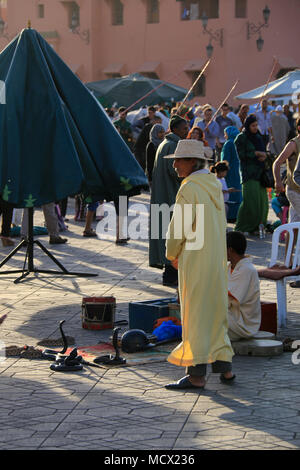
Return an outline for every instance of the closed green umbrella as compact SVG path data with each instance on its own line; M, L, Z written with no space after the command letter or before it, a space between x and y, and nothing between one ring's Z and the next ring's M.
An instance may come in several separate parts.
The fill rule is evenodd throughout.
M143 187L148 186L146 176L101 106L82 83L65 64L39 33L31 29L25 29L0 55L0 78L5 84L6 97L5 104L0 105L0 191L3 195L4 199L18 207L26 207L37 206L62 199L70 195L84 192L92 200L106 199L111 200L120 195L137 192Z
M30 212L29 229L32 229L33 207L61 200L68 196L84 192L87 202L116 199L120 195L138 194L141 188L147 187L148 181L142 169L114 127L100 104L60 58L42 36L34 30L29 28L24 30L0 53L0 80L2 81L0 106L0 192L4 200L18 207L28 207ZM29 232L30 243L27 252L29 269L26 274L38 271L33 268L33 236ZM65 274L70 274L39 242L35 241L59 266ZM4 265L22 245L21 243L0 265Z
M188 90L179 86L156 79L145 77L137 73L121 77L95 82L85 84L101 102L103 105L111 107L115 102L120 106L128 107L153 90L155 90L132 108L135 109L145 105L154 105L162 102L179 101L183 99L187 94Z

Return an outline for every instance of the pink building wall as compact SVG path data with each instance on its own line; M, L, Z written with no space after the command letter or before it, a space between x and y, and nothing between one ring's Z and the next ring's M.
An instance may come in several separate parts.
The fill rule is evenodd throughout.
M206 48L209 41L208 33L204 35L201 20L182 21L180 17L181 3L175 0L160 0L160 21L156 24L146 24L146 0L123 0L124 8L124 25L111 26L111 0L75 0L80 8L80 31L89 30L90 40L89 45L77 35L71 33L68 23L67 5L71 0L7 0L7 32L12 35L27 26L27 20L31 19L32 27L43 33L61 57L77 74L85 82L108 78L104 71L119 67L122 74L126 74L139 71L142 65L152 62L159 63L157 73L160 78L189 88L193 80L184 70L190 62L198 62L203 64L207 61ZM247 21L257 24L262 21L262 13L266 0L247 0L247 18L235 18L235 0L219 0L219 18L208 20L208 28L214 30L224 28L224 43L222 47L213 41L214 50L212 60L206 73L206 95L198 98L198 102L216 104L223 99L235 81L239 78L239 83L233 95L247 91L266 82L272 68L273 56L277 57L279 63L274 73L274 78L280 69L300 67L300 51L297 46L300 5L300 0L268 0L268 5L271 11L268 28L263 28L262 35L264 42L263 50L258 52L256 44L257 34L247 41ZM45 4L45 18L37 18L38 4ZM0 37L0 49L6 46L7 40ZM229 103L237 104L232 97ZM5 15L5 11L1 11L1 16Z

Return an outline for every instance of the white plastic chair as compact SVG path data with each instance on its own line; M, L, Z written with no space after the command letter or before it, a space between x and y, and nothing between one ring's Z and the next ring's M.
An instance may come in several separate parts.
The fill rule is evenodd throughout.
M300 264L300 222L293 223L285 224L280 226L274 231L272 239L272 246L271 259L269 265L271 267L279 263L279 243L281 234L285 231L289 233L289 240L288 247L284 261L284 265L288 267L291 259L295 234L294 231L295 229L299 230L297 240L292 259L292 269L297 268ZM287 308L286 287L286 280L291 281L295 281L300 280L300 275L298 276L288 276L276 281L277 297L278 323L278 327L286 327Z

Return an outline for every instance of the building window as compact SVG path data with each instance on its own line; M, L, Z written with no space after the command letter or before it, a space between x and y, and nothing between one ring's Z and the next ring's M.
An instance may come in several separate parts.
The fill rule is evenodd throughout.
M159 0L147 0L147 23L150 24L155 23L159 23Z
M44 4L38 4L38 18L44 18L45 14L45 9Z
M159 77L156 72L140 72L140 76L141 75L148 78L153 79L159 79Z
M124 7L122 2L120 1L122 0L112 0L112 25L123 25L123 13Z
M196 96L200 96L202 97L206 96L206 79L204 75L202 75L202 76L195 86L193 90L193 94ZM189 77L191 81L191 85L195 82L198 77L200 73L200 71L190 71L192 72L187 72L187 74Z
M238 18L246 18L247 16L247 0L235 0L235 17Z
M192 20L201 19L204 12L207 16L207 17L212 19L215 18L219 18L219 0L182 0L181 3L181 20Z
M71 2L69 8L69 27L72 29L79 27L80 23L80 8L76 2Z
M122 75L119 73L105 73L105 74L108 79L115 78L120 78Z

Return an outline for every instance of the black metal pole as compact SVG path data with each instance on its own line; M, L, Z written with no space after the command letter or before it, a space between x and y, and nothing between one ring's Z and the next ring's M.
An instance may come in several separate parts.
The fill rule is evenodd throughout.
M29 207L31 208L28 208L28 232L27 239L28 247L27 245L28 265L28 271L30 272L34 272L34 264L33 259L34 247L33 226L33 214L34 210L33 207Z

